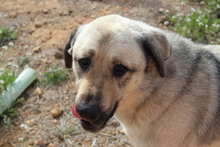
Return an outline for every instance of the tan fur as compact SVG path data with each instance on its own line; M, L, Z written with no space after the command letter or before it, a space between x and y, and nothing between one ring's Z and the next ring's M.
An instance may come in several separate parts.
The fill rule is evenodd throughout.
M220 108L219 104L220 89L219 76L220 68L217 64L220 53L220 46L207 46L197 45L186 39L175 34L155 28L141 22L132 20L116 15L109 15L97 19L90 23L79 28L72 37L74 36L74 42L69 43L65 50L71 53L72 60L67 62L71 62L74 73L76 77L77 88L76 105L90 96L102 92L101 105L103 111L112 110L116 101L119 102L115 115L123 127L126 133L130 138L134 146L139 147L220 147L220 141ZM123 76L119 78L113 77L112 70L116 64L122 64L131 70ZM88 70L83 72L76 61L84 57L91 58L92 62ZM143 44L138 40L144 38ZM97 102L95 98L90 101Z

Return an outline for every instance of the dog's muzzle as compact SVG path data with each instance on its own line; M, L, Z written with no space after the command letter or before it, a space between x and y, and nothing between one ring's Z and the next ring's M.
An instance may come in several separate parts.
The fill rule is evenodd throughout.
M118 104L118 102L115 102L113 109L110 109L104 112L98 104L90 104L85 102L81 102L81 103L77 105L72 107L72 112L73 116L80 119L80 123L82 126L84 130L95 133L96 132L100 131L103 127L104 128L107 122L114 114L117 108Z

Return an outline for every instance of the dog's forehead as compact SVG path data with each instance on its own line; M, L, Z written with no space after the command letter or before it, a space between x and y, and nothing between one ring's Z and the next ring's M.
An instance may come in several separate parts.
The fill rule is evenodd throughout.
M78 33L77 38L73 47L73 49L74 55L81 56L85 56L97 53L109 54L108 55L115 59L115 56L122 55L127 54L128 56L136 49L136 52L138 52L136 48L141 48L140 47L138 40L138 36L141 36L140 32L134 31L130 28L129 24L130 24L129 19L126 19L119 16L116 16L112 15L114 16L102 17L97 19L83 27Z

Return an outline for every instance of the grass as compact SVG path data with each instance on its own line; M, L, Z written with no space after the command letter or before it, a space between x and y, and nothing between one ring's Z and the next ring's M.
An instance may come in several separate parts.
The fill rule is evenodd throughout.
M42 84L47 85L51 85L49 86L57 84L68 79L68 70L66 69L59 69L56 67L54 67L52 68L47 69L47 71L45 71L44 76L41 78L39 83Z
M200 3L200 9L196 11L195 10L187 14L179 13L178 14L169 16L169 20L171 25L170 28L172 30L188 38L190 38L194 41L200 43L220 44L220 19L218 19L216 14L218 10L219 12L220 6L220 0L202 0L204 1L198 0L193 0Z
M76 128L74 126L70 126L66 125L58 129L58 131L62 136L73 133L74 132L76 132Z
M0 93L1 93L5 90L6 90L8 85L9 85L15 80L17 76L13 73L10 73L10 71L2 69L0 69Z
M11 120L11 117L19 115L16 113L16 110L19 108L15 108L15 106L16 104L21 102L24 101L24 97L20 97L22 98L18 98L15 102L12 103L11 108L6 109L0 116L1 117L3 118L3 122L6 124L10 124Z
M25 66L26 65L30 62L30 58L28 57L24 57L22 58L18 61L18 65L20 68Z
M2 68L0 70L0 96L3 91L7 90L7 87L15 80L17 76L13 73L9 72L11 71L5 70ZM16 116L17 114L16 112L17 108L14 108L14 105L24 100L24 98L20 98L18 99L14 102L12 104L11 108L8 109L3 112L0 116L2 119L3 117L3 122L7 124L10 124L10 117Z
M18 34L10 29L6 28L0 27L0 46L2 46L6 43L11 40L17 39L18 38Z

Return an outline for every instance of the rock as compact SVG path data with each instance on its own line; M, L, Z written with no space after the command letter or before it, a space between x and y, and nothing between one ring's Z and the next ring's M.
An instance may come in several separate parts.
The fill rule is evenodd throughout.
M60 16L66 16L70 15L73 11L71 10L69 11L63 10L58 13Z
M44 9L43 12L43 13L48 14L49 10L48 12L48 9Z
M167 16L162 16L160 19L160 23L164 23L165 21L169 21L169 17Z
M8 16L11 18L13 18L17 17L17 13L15 12L11 12L11 14L10 12Z
M59 109L59 108L55 108L50 111L50 112L53 117L58 117L62 114L62 110Z
M27 14L31 14L31 10L27 10L26 12Z
M58 147L56 144L50 143L49 144L47 147Z
M29 144L30 146L34 146L35 144L35 142L34 141L30 141Z
M159 13L163 13L164 11L163 7L162 9L161 7L158 11Z
M63 53L59 51L57 51L54 56L55 56L56 59L62 59L63 57Z
M43 23L39 21L38 21L34 23L35 27L39 28L43 26Z
M38 141L37 139L36 145L40 145L39 146L44 144L45 143L44 139L39 139Z
M53 121L54 124L57 124L58 122L57 118L56 120L55 118Z
M40 48L42 47L38 46L34 48L33 51L34 52L38 52L42 49Z
M37 87L35 90L35 91L37 94L37 95L41 96L42 95L42 91L41 88Z

